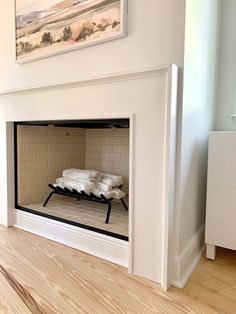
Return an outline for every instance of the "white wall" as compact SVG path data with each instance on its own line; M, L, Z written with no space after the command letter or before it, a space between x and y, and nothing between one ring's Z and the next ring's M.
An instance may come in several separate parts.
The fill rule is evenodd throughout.
M128 26L128 36L121 39L41 60L23 65L15 64L14 2L14 1L3 0L1 4L0 17L0 91L11 89L73 81L105 74L156 66L173 63L183 67L184 47L185 0L128 0L129 5ZM4 121L28 118L37 115L38 119L45 117L45 112L51 117L56 114L60 117L71 117L71 112L78 117L86 109L87 115L104 114L136 113L135 136L140 137L138 141L135 141L136 151L143 144L145 149L140 149L140 154L136 152L137 158L141 159L143 153L150 162L146 162L146 167L138 167L137 172L137 177L149 181L148 173L156 172L160 177L164 167L161 160L164 149L157 140L162 134L164 102L163 91L166 97L166 78L147 79L141 86L142 80L136 80L130 84L122 85L123 92L114 87L112 92L106 93L110 85L106 84L95 90L101 91L100 98L96 98L93 91L81 88L72 94L71 90L47 93L43 92L39 95L35 93L26 96L20 95L0 99L0 119ZM148 208L154 208L154 202L161 202L162 197L158 198L159 193L162 193L162 189L155 180L155 200L149 199L135 202L138 222L135 226L134 258L136 261L134 265L134 272L160 282L161 270L157 270L162 254L160 250L162 216L157 213L147 211ZM148 224L146 236L138 231L143 229L144 222ZM149 146L150 138L143 136L150 131L154 144ZM4 127L6 122L2 123L3 136L2 143L6 143ZM135 103L127 98L127 94L132 94L133 99L138 99ZM6 183L6 175L0 183L4 190ZM141 195L144 190L136 187L136 192ZM0 222L5 223L8 219L4 216ZM152 107L149 113L147 108L150 103ZM5 161L1 165L4 174ZM135 250L139 243L143 248ZM7 206L2 202L1 210ZM148 147L151 154L146 152ZM154 150L158 152L154 157ZM148 242L143 240L147 236ZM87 109L84 105L86 99ZM154 239L151 243L150 239Z
M184 86L182 120L182 130L180 130L180 145L178 148L178 169L177 192L175 253L178 257L183 251L205 221L205 205L206 183L207 157L208 131L212 128L215 87L217 51L218 13L218 1L214 0L192 0L186 2L186 11L184 73Z
M222 0L221 3L221 18L220 41L219 66L219 71L217 93L217 103L215 119L215 130L236 130L236 122L229 116L236 113L236 64L235 60L236 52L236 42L235 38L236 20L236 0Z
M99 76L105 73L111 73L129 69L145 67L173 63L183 66L183 55L185 0L150 0L146 1L142 0L128 0L128 37L60 55L23 65L15 64L14 1L2 0L0 14L0 50L1 54L0 63L0 90L12 88L77 80L81 78L93 76Z

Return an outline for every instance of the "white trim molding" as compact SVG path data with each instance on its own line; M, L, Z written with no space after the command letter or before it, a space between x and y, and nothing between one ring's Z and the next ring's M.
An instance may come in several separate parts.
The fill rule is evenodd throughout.
M162 66L158 66L149 68L130 70L125 71L116 73L109 73L102 76L85 77L75 81L50 84L46 85L42 85L30 86L4 90L0 90L0 97L7 96L13 96L44 92L61 90L64 89L74 88L104 84L113 82L117 82L138 79L148 78L160 76L164 76L170 71L171 71L174 65L164 65Z
M163 215L163 260L162 267L163 265L162 276L162 287L166 290L170 287L171 283L171 269L173 258L173 249L172 245L174 234L174 226L175 204L175 184L176 164L176 160L177 118L177 108L178 86L178 68L176 65L172 65L171 70L168 74L166 79L168 80L167 88L166 92L169 105L170 106L166 106L166 110L165 115L166 115L165 124L165 162L164 195L164 207L165 209Z
M200 227L200 228L194 236L192 237L183 250L180 255L175 257L174 259L173 266L173 276L172 285L173 285L179 288L183 288L202 256L205 249L204 239L205 235L205 224Z
M62 244L79 250L106 260L125 267L128 267L129 244L128 242L84 229L46 218L21 211L15 209L15 221L13 226Z

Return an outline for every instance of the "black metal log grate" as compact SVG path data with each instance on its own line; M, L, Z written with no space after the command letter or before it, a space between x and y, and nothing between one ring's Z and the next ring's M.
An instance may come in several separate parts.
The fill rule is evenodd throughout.
M75 198L78 200L86 200L108 205L105 223L108 224L109 222L112 206L112 202L113 198L106 198L102 193L99 197L92 193L88 194L86 192L82 191L79 192L75 190L76 189L71 190L67 188L63 188L49 184L48 186L53 190L48 196L43 205L43 207L47 207L46 206L53 194L55 194L70 197ZM123 198L120 199L125 210L129 210ZM121 185L120 188L122 187Z

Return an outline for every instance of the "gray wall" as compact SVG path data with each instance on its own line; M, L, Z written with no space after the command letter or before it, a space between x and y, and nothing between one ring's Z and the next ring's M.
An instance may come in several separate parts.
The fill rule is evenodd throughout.
M185 50L184 63L184 84L182 118L182 125L179 131L178 161L177 168L176 221L175 254L178 256L184 249L190 240L204 223L205 219L206 174L207 168L207 159L208 131L212 129L213 125L213 114L215 98L215 87L217 64L218 22L218 1L214 0L192 0L186 2Z
M230 115L236 113L236 64L235 60L236 52L236 40L235 36L236 22L236 0L222 0L221 3L221 18L220 41L219 68L218 82L217 91L217 104L215 116L215 130L236 130L236 121L232 119Z

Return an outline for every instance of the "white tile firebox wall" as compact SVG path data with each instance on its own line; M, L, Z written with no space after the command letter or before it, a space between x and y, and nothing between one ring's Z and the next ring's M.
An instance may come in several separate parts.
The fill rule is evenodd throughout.
M129 157L129 129L92 129L76 128L56 127L52 125L46 126L41 126L17 125L18 171L18 201L20 205L43 201L49 193L48 183L54 183L57 178L62 176L62 171L67 168L94 169L100 171L118 175L122 175L124 182L122 189L128 194Z

